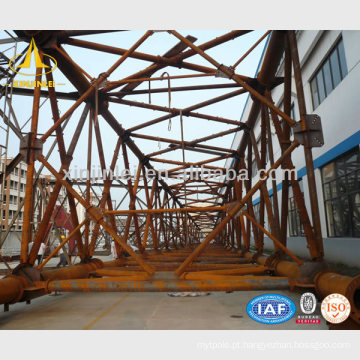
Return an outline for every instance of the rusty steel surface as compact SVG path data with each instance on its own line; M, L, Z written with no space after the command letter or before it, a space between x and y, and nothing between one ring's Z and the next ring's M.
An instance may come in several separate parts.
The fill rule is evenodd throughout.
M295 31L266 31L240 54L233 66L227 66L217 61L210 53L219 46L231 46L231 40L247 36L249 31L235 30L198 45L195 36L185 36L171 29L166 33L176 44L162 55L151 54L141 49L158 34L151 30L145 32L128 48L75 38L100 34L108 31L35 31L17 30L16 34L27 43L34 39L44 65L50 66L56 61L58 70L75 91L63 92L60 86L29 89L12 87L12 95L19 97L32 97L32 111L29 134L23 137L15 122L10 127L21 141L21 152L5 165L1 174L2 183L22 160L27 164L25 199L18 206L25 212L21 240L20 267L0 281L0 304L7 304L23 301L55 291L83 292L138 291L234 291L292 289L313 287L321 298L334 291L348 296L353 309L351 318L360 324L360 279L324 271L324 253L310 137L305 120L307 115ZM304 261L287 248L287 234L289 185L293 188L294 198L305 235L311 261ZM274 169L293 169L292 153L302 147L308 176L309 212L297 179L289 178L282 180L282 195L279 201L276 181L269 177ZM252 104L248 117L241 121L232 119L221 113L207 114L208 106L220 104L245 94L251 96ZM237 67L267 38L267 43L258 73L254 78L237 72ZM72 49L89 54L96 52L112 58L98 75L92 74L85 61L77 62L72 55ZM190 177L190 172L202 168L225 176L227 169L223 163L228 159L232 160L230 168L236 171L247 170L250 177L245 180L198 176ZM89 173L97 161L105 177L91 181L87 178L69 179L66 175L79 158ZM217 94L194 104L172 105L172 94L213 93ZM37 267L35 263L42 242L49 246L50 230L56 231L59 241ZM60 269L46 269L49 262L62 250L71 266ZM200 137L185 131L184 122L190 119L206 123ZM56 221L57 212L65 208L69 230L66 236L60 237L61 226ZM101 240L108 254L113 248L114 260L107 263L95 258ZM36 72L36 81L56 82L56 75L39 67ZM271 90L283 86L284 96L283 109L273 103ZM135 169L134 173L121 180L110 177L118 165L129 171ZM291 97L294 92L298 98L300 119L291 119ZM252 183L253 161L258 169L265 168L263 179ZM125 121L118 110L126 107L134 111L133 121ZM135 60L143 65L140 70L126 72L126 63ZM264 254L264 236L273 241L273 254ZM292 137L291 130L294 126L302 130L301 144ZM237 148L230 146L229 139L237 133L242 135ZM260 140L255 139L254 128L258 118L261 125ZM138 111L160 114L153 117L138 118ZM48 100L50 106L47 113L42 114L41 101ZM156 98L163 94L168 104L156 104ZM276 72L284 60L284 77L279 77ZM169 136L158 132L160 124L168 128ZM254 209L253 202L258 196L260 200L258 214ZM0 241L0 248L11 230L5 230ZM280 153L274 153L274 142L280 143ZM188 81L184 86L174 86L179 79ZM59 155L56 163L51 155L56 148ZM185 69L185 73L168 74L175 69ZM167 170L167 179L162 178L162 169ZM80 219L79 206L86 215ZM177 132L170 132L176 121ZM202 59L201 63L195 62L195 56ZM221 82L209 80L223 77ZM271 202L269 188L274 192ZM292 89L292 75L296 81ZM266 228L265 214L269 220Z
M20 301L21 298L24 290L24 285L21 280L11 276L12 277L6 277L0 281L0 303L5 304L10 304L15 302Z
M47 284L47 290L51 292L57 290L67 292L134 292L167 292L172 291L176 292L189 291L228 291L259 290L288 289L289 285L287 277L259 277L247 277L231 279L188 280L147 280L149 281L127 279L123 280L119 278L103 279L54 280Z

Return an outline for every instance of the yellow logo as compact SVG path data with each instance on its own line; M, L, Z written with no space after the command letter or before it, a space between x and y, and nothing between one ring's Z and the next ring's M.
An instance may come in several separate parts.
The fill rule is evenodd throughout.
M13 57L9 62L9 67L15 72L21 75L30 76L36 76L36 73L31 73L21 72L17 69L23 70L21 69L31 68L31 56L33 51L34 55L36 68L45 68L45 74L49 73L55 70L57 66L57 61L52 56L45 54L42 55L48 57L53 60L55 65L52 67L45 65L42 61L35 43L34 38L32 38L30 44L29 48L24 59L23 63L17 66L13 63L15 59L24 54L18 54Z

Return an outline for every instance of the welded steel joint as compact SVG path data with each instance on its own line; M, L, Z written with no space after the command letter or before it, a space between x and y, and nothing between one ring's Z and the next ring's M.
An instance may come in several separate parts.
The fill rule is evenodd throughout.
M232 79L232 78L234 74L235 73L233 68L225 65L221 64L218 68L216 72L215 77L219 77L223 78Z
M86 208L88 217L93 219L96 223L97 222L101 221L104 217L105 216L104 209L99 206L94 206L92 205Z
M31 133L29 133L23 137L20 141L20 149L19 151L23 158L26 163L29 164L30 158L30 151L33 150L34 152L34 159L37 160L42 153L43 148L43 144L41 140L37 138L34 139L34 146L31 146Z

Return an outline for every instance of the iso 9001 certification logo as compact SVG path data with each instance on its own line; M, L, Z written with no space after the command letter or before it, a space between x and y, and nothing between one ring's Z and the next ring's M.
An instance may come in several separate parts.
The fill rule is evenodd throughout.
M322 301L321 308L321 312L326 321L334 324L338 324L343 322L350 316L351 306L349 300L344 296L340 294L334 293L329 295Z

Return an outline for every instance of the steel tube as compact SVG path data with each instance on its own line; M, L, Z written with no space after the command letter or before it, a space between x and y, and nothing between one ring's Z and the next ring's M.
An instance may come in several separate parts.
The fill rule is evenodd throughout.
M24 285L22 280L13 276L9 276L2 279L0 279L0 304L7 304L14 303L20 300L22 296L24 289Z
M244 277L243 279L229 280L163 280L141 281L123 281L116 279L86 279L64 280L58 280L52 281L47 284L47 290L50 292L56 291L69 292L158 292L196 291L229 291L264 290L272 290L289 289L288 279L281 277L262 277L256 276L254 277Z
M190 57L195 54L191 49L184 52L180 52L180 54L175 54L176 60L169 58L165 56L156 56L148 54L137 52L136 51L131 54L130 57L142 60L156 63L161 64L161 68L167 66L173 66L194 69L195 64L189 64L189 65L182 60ZM119 48L106 45L83 40L79 39L71 39L69 38L65 40L65 43L71 45L90 49L98 51L106 52L119 55L123 55L126 51L126 49ZM244 30L235 30L237 31L232 31L215 39L205 43L199 46L201 49L206 50L236 38L249 32L250 31Z
M103 81L107 79L107 77L111 75L111 73L115 71L117 67L129 57L131 53L135 51L135 49L139 46L154 32L148 31L145 35L140 38L133 46L122 55L120 59L115 62L106 72L101 74L88 88L69 109L64 113L62 117L57 120L41 137L41 141L44 142L61 123L76 110L77 107L88 98Z
M331 272L323 272L316 275L315 280L315 287L317 294L319 294L321 298L323 298L330 294L334 293L338 293L343 295L349 300L351 307L351 311L350 316L356 323L360 324L360 275L353 277L346 276Z
M135 253L131 247L127 245L107 223L103 219L103 215L99 214L98 210L93 207L89 207L89 204L68 184L63 178L64 174L60 174L47 162L43 155L39 156L39 161L43 163L46 167L66 188L79 202L81 204L86 208L91 217L101 225L114 239L125 251L129 253L145 271L151 274L153 271L148 265L144 263L141 257Z
M182 274L181 277L182 279L191 280L200 280L205 279L203 280L218 279L236 279L236 276L247 275L261 275L270 269L263 266L248 267L236 269L217 270L211 271L207 271L187 272Z
M142 271L135 271L129 270L123 269L125 270L117 269L110 269L104 268L106 269L100 269L96 270L93 274L100 276L108 277L112 277L131 276L141 276L145 277L146 275L148 278L148 274L146 272Z
M183 86L175 87L171 87L171 92L187 91L208 90L216 89L235 88L240 87L237 83L225 84L219 84L199 85ZM112 92L107 95L111 96L120 96L120 97L124 96L144 94L148 94L161 93L166 92L167 94L169 90L166 86L166 88L156 88L144 90L123 91L121 90L116 92ZM66 98L72 96L66 93L60 95Z
M31 123L31 127L29 135L30 136L28 144L28 152L26 161L28 165L27 168L27 172L25 189L24 210L24 215L23 226L21 243L20 260L21 263L27 263L29 259L29 244L32 240L32 229L31 225L33 215L32 210L34 203L34 195L33 190L35 167L35 152L36 136L38 129L39 110L40 102L40 93L41 87L34 87L34 93ZM42 68L36 68L36 81L41 81L42 75Z
M271 35L260 71L259 71L257 79L265 87L270 87L273 83L275 78L275 74L281 59L284 39L284 32L278 31L273 31ZM249 128L253 128L255 124L259 114L261 107L260 101L254 99L248 118L246 122ZM241 140L237 150L241 156L244 154L248 143L249 134L245 132ZM240 161L239 159L235 159L233 167L235 170L239 170Z
M300 265L295 262L286 260L275 260L275 262L269 265L274 270L276 275L281 276L285 276L289 278L301 278ZM260 265L267 266L266 264L269 257L267 256L260 256L256 258L256 262ZM255 253L248 252L244 254L245 257L252 261L254 259Z
M207 60L218 69L225 73L230 79L232 79L245 89L255 98L265 104L274 111L278 114L286 121L291 125L295 125L295 121L292 119L266 99L262 94L257 91L252 87L238 75L231 70L221 65L199 48L188 40L175 31L168 31L181 40L191 48L196 51L196 52Z
M275 244L290 257L297 263L300 265L304 262L301 260L296 256L284 245L263 227L258 223L255 220L255 219L248 215L244 210L243 214L256 226L271 239L272 239Z
M194 263L187 268L188 272L208 270L226 269L230 269L241 268L249 265L248 260L242 258L236 263ZM173 271L179 266L178 262L165 263L155 262L149 262L149 266L150 265L157 271ZM142 271L141 267L140 267L135 263L127 264L126 267L122 267L119 269L126 269L136 271ZM113 268L110 265L105 263L105 268Z
M144 209L130 210L132 209L126 210L121 210L105 211L104 214L113 214L117 215L126 214L147 214L151 213L184 212L199 212L226 211L226 206L218 206L214 207L192 207L180 208L158 209Z
M280 276L286 276L289 278L300 278L301 276L300 268L298 264L294 262L290 261L283 260L278 262L277 262L275 266L275 274L279 275Z
M317 191L316 184L314 166L312 151L310 144L310 138L308 132L304 136L304 151L307 174L307 180L309 192L310 203L313 225L313 230L314 236L307 240L309 241L310 254L315 253L315 258L323 258L324 254L323 241L322 237L320 216ZM306 112L306 106L301 73L300 62L298 52L295 31L289 31L288 36L290 44L291 55L293 62L295 83L296 87L298 104L299 108L302 130L306 131L306 124L305 120Z
M91 262L84 264L79 264L62 268L51 270L46 270L41 272L42 277L44 280L67 279L72 279L87 278L90 272L99 269L103 267L102 261L98 259L92 259Z

